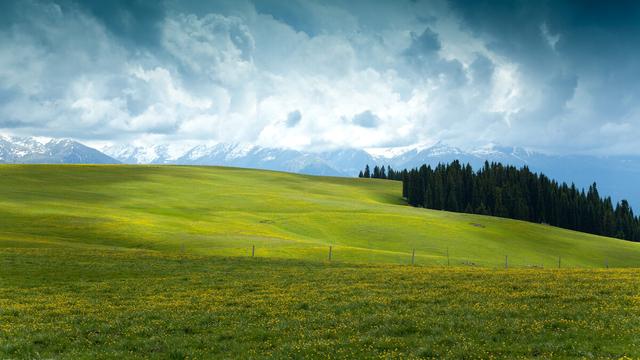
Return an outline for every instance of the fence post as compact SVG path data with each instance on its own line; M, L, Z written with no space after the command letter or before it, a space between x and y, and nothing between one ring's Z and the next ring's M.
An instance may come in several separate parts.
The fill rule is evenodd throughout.
M411 265L414 265L415 255L415 247L412 252Z
M255 245L252 245L252 252L251 257L254 257L255 255Z
M447 246L446 250L447 262L447 266L450 266L449 248Z
M508 255L505 255L505 269L508 269Z
M559 256L558 261L558 268L561 268L561 256Z
M332 246L329 246L329 255L328 260L331 261L332 257Z
M608 270L609 267L608 258L605 258L605 265Z

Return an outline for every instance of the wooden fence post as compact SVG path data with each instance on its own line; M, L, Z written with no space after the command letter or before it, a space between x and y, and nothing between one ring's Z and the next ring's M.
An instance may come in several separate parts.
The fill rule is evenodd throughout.
M505 269L508 269L508 255L505 255Z
M255 255L255 245L252 245L252 253L251 257L254 257Z
M447 266L450 266L449 248L447 247L446 251L447 261Z
M332 246L329 246L329 258L328 258L330 262L332 259Z
M412 252L411 264L414 265L415 257L415 247Z

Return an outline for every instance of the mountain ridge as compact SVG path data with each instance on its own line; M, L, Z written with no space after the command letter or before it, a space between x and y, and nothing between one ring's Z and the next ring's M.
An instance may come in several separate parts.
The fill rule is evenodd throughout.
M17 137L0 135L0 163L46 164L117 164L121 162L93 148L76 141L69 139L51 139L31 137Z
M491 144L467 150L448 145L442 142L401 147L356 149L347 148L316 152L308 152L289 149L262 147L257 145L242 143L199 144L191 146L180 146L169 144L156 144L149 146L139 146L124 144L105 146L98 150L69 139L51 139L31 137L13 137L0 135L0 163L35 163L158 164L230 166L272 170L315 175L353 177L366 166L390 166L396 169L413 168L424 164L435 166L440 163L448 163L454 160L471 164L476 170L487 161L520 167L527 166L534 172L542 173L560 182L575 183L577 187L586 188L595 181L603 194L610 195L616 201L627 199L633 204L640 204L640 189L636 184L640 183L640 156L630 156L550 155L519 147Z

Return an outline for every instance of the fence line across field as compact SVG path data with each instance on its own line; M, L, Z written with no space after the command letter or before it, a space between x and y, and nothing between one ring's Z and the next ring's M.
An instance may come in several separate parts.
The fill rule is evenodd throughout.
M514 258L507 254L503 255L503 262L500 266L499 255L496 255L495 262L488 259L479 260L468 256L452 257L456 260L452 261L451 253L455 255L455 252L451 252L449 246L443 249L434 247L422 248L411 248L404 252L387 251L376 249L358 248L344 247L350 250L347 260L355 260L356 263L403 264L415 265L464 266L497 267L503 267L504 269L515 268L585 268L578 265L571 266L570 257L561 255L557 255L556 260L552 258L547 259L536 262L528 262L522 258ZM333 245L328 245L325 254L325 261L340 261L340 248ZM256 245L252 245L250 249L250 257L255 258L259 249ZM360 257L354 256L354 250L364 252L370 251L370 255ZM608 257L603 257L603 268L610 268L610 261ZM185 254L185 247L183 243L180 247L180 252ZM311 256L316 260L323 260L317 256ZM388 256L389 262L384 261L384 256ZM272 246L265 246L266 249L273 250ZM406 262L401 260L406 253ZM374 257L383 261L373 261ZM268 255L263 255L259 257L271 257ZM426 255L429 260L424 260ZM556 261L557 266L554 266L554 261ZM385 255L388 252L392 254Z

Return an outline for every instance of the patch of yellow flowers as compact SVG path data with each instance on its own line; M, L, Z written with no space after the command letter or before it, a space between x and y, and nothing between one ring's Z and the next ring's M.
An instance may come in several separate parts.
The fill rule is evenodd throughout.
M4 272L0 285L0 358L48 357L61 358L94 357L159 358L400 358L505 358L556 357L637 358L640 354L640 269L583 270L496 269L401 266L367 266L333 263L308 263L299 261L162 255L154 252L15 250L0 250Z

